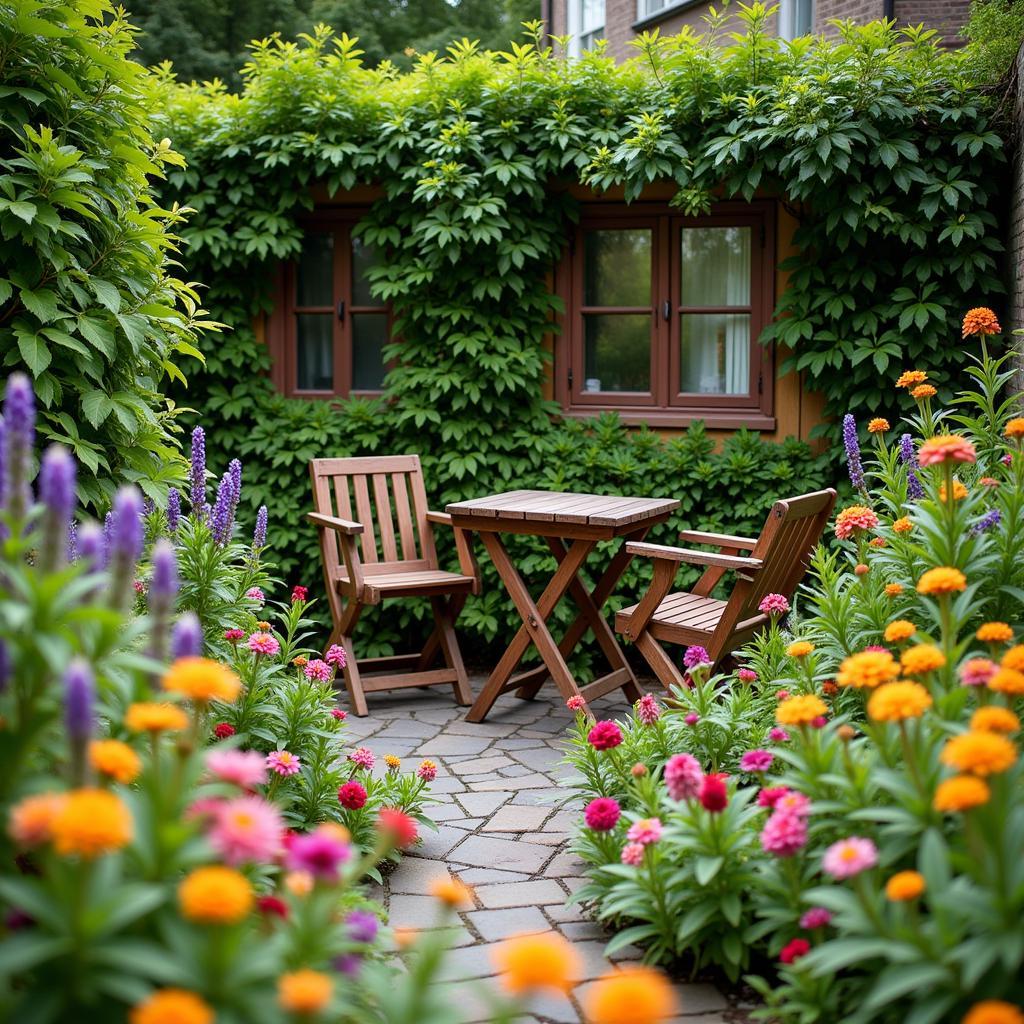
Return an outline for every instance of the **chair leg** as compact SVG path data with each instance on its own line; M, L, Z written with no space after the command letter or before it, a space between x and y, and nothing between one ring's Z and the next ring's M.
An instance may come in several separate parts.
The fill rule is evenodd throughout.
M454 621L452 603L448 599L436 597L431 599L431 603L436 624L435 634L442 649L447 666L456 672L456 680L453 684L453 690L457 703L461 706L470 706L473 701L472 694L454 628Z
M333 643L339 643L346 652L346 664L343 672L346 688L351 706L357 717L365 717L368 713L368 708L355 655L352 634L363 607L355 601L348 601L332 631L328 646Z
M663 686L668 690L673 686L680 686L685 685L683 675L662 647L645 629L636 639L635 645Z

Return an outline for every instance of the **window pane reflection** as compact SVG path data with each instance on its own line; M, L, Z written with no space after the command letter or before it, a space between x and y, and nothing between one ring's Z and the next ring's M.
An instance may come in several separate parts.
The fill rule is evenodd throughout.
M306 233L296 269L296 301L298 306L333 306L333 234L321 233Z
M297 359L296 386L298 390L313 390L334 391L333 370L333 320L331 314L296 314Z
M600 230L587 231L585 238L585 271L584 304L590 306L651 306L651 292L652 232L648 229Z
M353 348L352 361L354 390L382 390L386 371L383 349L389 340L388 335L387 314L371 314L361 313L352 315L352 330Z
M750 314L683 314L681 328L681 376L679 389L681 393L736 395L748 395L750 388Z
M585 320L585 378L581 385L584 392L610 392L617 391L650 392L650 372L651 314L615 314L609 315L586 315Z

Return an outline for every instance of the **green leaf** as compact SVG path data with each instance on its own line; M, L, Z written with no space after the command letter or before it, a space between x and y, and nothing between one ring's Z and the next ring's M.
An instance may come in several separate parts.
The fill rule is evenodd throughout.
M37 334L29 334L17 331L19 353L33 375L38 376L42 374L50 364L52 358L49 348L41 335Z

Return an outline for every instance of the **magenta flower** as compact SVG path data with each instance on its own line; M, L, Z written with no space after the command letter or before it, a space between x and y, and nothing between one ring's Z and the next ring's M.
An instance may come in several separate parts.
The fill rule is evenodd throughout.
M333 675L333 671L330 666L326 661L319 659L313 659L306 664L303 671L307 678L317 681L326 682L330 680Z
M272 656L278 654L280 650L280 645L277 639L271 634L266 632L259 631L250 635L247 642L248 649L258 654Z
M792 856L806 845L808 835L806 818L801 815L781 810L777 808L769 817L761 833L761 845L766 852L782 857Z
M737 672L737 678L744 683L754 683L758 678L757 673L750 669L746 668L740 668Z
M771 593L764 596L758 606L758 610L763 614L774 617L784 615L790 611L790 606L789 602L785 596L777 593Z
M870 839L857 836L851 836L832 844L825 852L822 862L823 870L837 880L843 880L854 876L875 866L878 861L877 849Z
M703 772L699 763L692 755L685 753L675 755L669 759L665 766L664 775L665 784L671 798L677 801L687 800L696 798L699 794L703 779Z
M820 907L812 907L803 914L800 920L800 926L806 930L813 930L817 928L825 927L831 923L832 915L826 908Z
M689 670L701 665L711 665L711 659L709 653L703 646L696 645L687 648L683 657L683 664Z
M245 863L270 863L281 853L281 838L284 827L283 820L275 807L261 797L254 795L247 795L222 803L216 811L208 838L214 850L225 863L235 866Z
M627 833L627 839L642 846L656 843L662 836L662 824L659 818L640 819L632 824Z
M644 845L637 842L629 842L623 849L621 855L621 863L631 866L639 866L643 861L645 849Z
M351 858L351 848L349 844L340 840L333 828L321 826L311 834L295 836L290 842L286 857L286 866L288 870L306 872L315 878L330 882L334 882L338 880L340 866Z
M241 640L246 636L243 630L239 628L229 628L223 632L224 639L234 644Z
M787 742L790 738L789 733L781 727L775 726L770 730L768 735L770 740L774 742Z
M330 713L332 718L338 721L344 721L347 717L347 712L337 708L331 708Z
M614 828L621 815L621 808L613 798L600 797L591 801L586 808L584 814L585 821L588 827L595 831L608 831Z
M774 808L778 802L791 791L783 785L778 787L767 787L760 790L757 799L757 805L763 807Z
M300 758L285 750L278 750L267 755L265 760L266 766L280 776L285 777L293 776L299 772L301 767Z
M570 710L576 712L584 711L586 707L584 698L580 695L575 695L566 700L566 707Z
M357 767L369 771L373 769L375 762L375 756L368 748L360 747L351 752L348 759Z
M754 749L744 753L741 758L740 763L740 767L742 771L750 773L757 773L766 772L771 768L774 758L771 752L761 749Z
M997 671L997 665L988 658L979 657L969 659L962 664L958 671L961 685L968 686L985 686Z
M810 801L808 797L798 792L787 789L776 801L774 805L774 809L804 817L810 815Z
M623 735L618 725L614 721L606 720L596 723L588 735L588 742L597 750L611 749L623 743Z
M636 704L636 711L638 719L645 725L652 725L656 723L660 717L661 713L661 709L655 697L651 694L644 694Z
M324 659L328 664L342 670L346 666L347 660L345 651L343 647L339 645L332 645L327 651Z
M684 716L684 720L685 724L692 727L699 723L700 719L700 715L691 711Z
M219 780L233 784L243 789L251 790L267 782L267 766L264 756L256 751L246 751L231 749L215 749L206 754L206 767Z
M266 600L263 591L258 587L251 587L246 592L245 597L256 602L260 608L262 607Z

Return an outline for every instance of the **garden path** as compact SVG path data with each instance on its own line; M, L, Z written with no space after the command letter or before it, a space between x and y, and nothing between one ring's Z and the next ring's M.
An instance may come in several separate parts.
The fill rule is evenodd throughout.
M568 897L582 884L582 864L568 850L568 838L577 812L556 806L571 770L561 764L563 736L572 714L543 691L534 701L500 700L484 723L466 723L465 710L454 705L448 693L436 690L373 694L368 718L349 717L346 724L353 745L364 744L377 755L393 754L411 761L430 757L438 766L438 776L430 789L440 802L427 810L438 825L437 833L424 829L424 840L385 881L382 893L393 926L422 929L437 921L437 903L429 894L433 881L453 875L473 888L475 907L461 912L455 946L448 958L443 983L452 987L452 1005L463 1008L466 1023L488 1019L469 983L492 976L492 947L510 935L556 930L573 941L585 964L585 977L569 997L548 997L532 1001L533 1021L554 1024L577 1024L581 1019L579 999L590 983L610 967L602 951L610 936L577 905L567 906ZM691 1024L731 1024L748 1020L742 1007L710 983L679 983L680 1021ZM626 706L614 695L594 703L596 714L621 715ZM617 962L639 959L639 950L632 948L614 956Z

